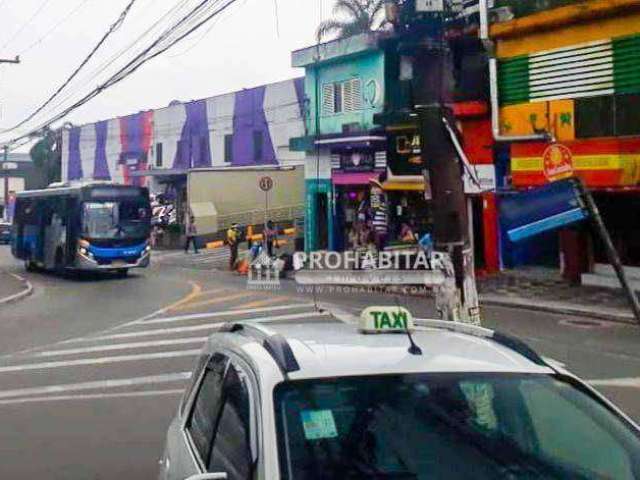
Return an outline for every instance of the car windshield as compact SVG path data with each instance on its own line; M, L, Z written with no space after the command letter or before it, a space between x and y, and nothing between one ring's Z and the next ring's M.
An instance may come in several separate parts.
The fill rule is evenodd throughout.
M137 201L105 201L103 202L87 202L83 204L83 220L82 224L84 236L91 239L130 239L145 238L148 234L150 222L150 215L148 207L144 203Z
M558 377L543 375L419 374L332 379L282 383L275 391L280 466L282 479L399 479L415 480L450 479L640 479L640 439L624 421L586 391Z

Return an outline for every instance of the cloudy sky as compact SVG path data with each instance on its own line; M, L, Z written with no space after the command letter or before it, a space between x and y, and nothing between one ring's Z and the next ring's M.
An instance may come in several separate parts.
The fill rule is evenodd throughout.
M170 101L196 99L293 77L304 73L290 67L290 52L314 43L315 29L321 18L329 16L334 0L277 0L278 14L276 22L276 0L239 0L231 9L169 51L144 66L133 75L70 115L68 121L79 124L167 105ZM9 59L21 54L21 65L0 65L0 141L5 142L25 130L5 131L34 111L74 70L115 20L130 0L0 0L0 16L3 26L0 32L0 57ZM65 104L49 109L34 121L43 121L96 86L99 79L93 75L105 62L121 51L172 8L179 4L196 5L201 0L137 0L123 26L113 35L60 99L68 98ZM117 57L116 64L133 55L130 51Z

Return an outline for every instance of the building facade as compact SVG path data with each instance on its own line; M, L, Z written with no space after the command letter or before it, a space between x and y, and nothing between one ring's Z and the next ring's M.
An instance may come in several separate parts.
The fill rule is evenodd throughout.
M634 0L593 0L586 2L568 2L557 8L535 11L514 20L491 26L491 37L497 41L498 81L500 100L500 128L503 135L528 135L547 131L554 141L514 143L508 150L508 172L511 188L515 191L543 185L560 175L580 177L592 191L624 264L640 266L640 110L640 5ZM503 251L506 264L512 266L530 263L562 266L568 279L578 280L581 274L593 268L593 264L607 261L604 249L584 226L549 234L546 239L512 244L503 235Z
M151 191L176 204L179 222L183 221L188 208L187 187L187 173L195 169L290 165L302 164L304 154L289 150L289 138L305 136L305 126L303 118L303 79L299 78L184 103L174 101L168 107L67 129L63 132L62 181L106 180L125 184L148 185Z
M306 200L305 237L307 250L343 250L347 242L346 233L353 223L358 205L368 190L370 178L377 178L386 168L386 137L374 121L375 115L383 111L385 96L385 56L378 44L379 34L371 33L318 45L293 52L292 63L294 67L304 67L306 72L304 87L307 136L292 139L292 148L306 154L305 167Z

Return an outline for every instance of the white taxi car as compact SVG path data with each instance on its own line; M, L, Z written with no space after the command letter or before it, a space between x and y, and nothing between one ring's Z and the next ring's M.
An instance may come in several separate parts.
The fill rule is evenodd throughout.
M397 306L365 309L360 322L319 310L317 317L300 321L242 322L223 325L208 341L168 434L159 477L164 480L228 479L232 480L435 479L640 479L640 430L632 421L598 393L554 362L544 359L520 341L486 329L447 322L412 319L409 312Z

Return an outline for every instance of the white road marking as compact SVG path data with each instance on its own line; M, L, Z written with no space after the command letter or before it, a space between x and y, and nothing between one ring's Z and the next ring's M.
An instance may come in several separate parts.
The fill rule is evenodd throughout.
M256 308L250 309L239 309L220 312L214 312L195 314L190 314L179 316L167 317L139 322L145 325L152 324L171 323L208 318L215 318L227 316L241 315L257 313L264 313L296 309L309 308L315 305L312 303L305 303L303 304L294 304L278 306Z
M57 350L51 350L34 353L29 357L44 357L61 356L81 354L98 352L148 348L152 347L176 345L191 344L202 344L206 341L208 337L193 337L188 338L139 342L95 346L91 347Z
M0 367L0 374L5 373L62 368L89 365L100 365L113 363L132 362L142 360L152 360L193 356L200 354L200 349L193 350L189 350L173 351L143 354L128 355L108 357L91 358L74 360L15 365Z
M164 396L178 396L184 393L184 389L175 389L171 390L156 390L137 392L129 392L106 394L94 394L55 396L27 398L22 398L7 400L0 400L0 406L5 406L15 404L23 405L21 404L43 403L69 401L103 400L108 399L137 398Z
M77 342L112 340L131 338L136 338L148 336L168 335L176 333L191 332L205 330L212 330L223 324L223 322L219 322L192 326L168 328L151 330L146 330L126 333L92 337L87 337L70 341L66 343ZM269 317L270 321L301 319L315 317L328 316L330 314L314 311L309 312ZM265 317L254 317L256 318L243 319L242 321L259 321Z
M595 387L621 387L640 388L640 376L635 378L621 378L601 379L589 380L588 383Z
M191 372L180 372L174 373L150 376L121 379L114 379L77 383L25 388L12 390L0 391L0 399L4 399L34 396L41 396L51 394L62 394L70 392L77 392L104 389L110 389L179 382L183 382L191 377Z

